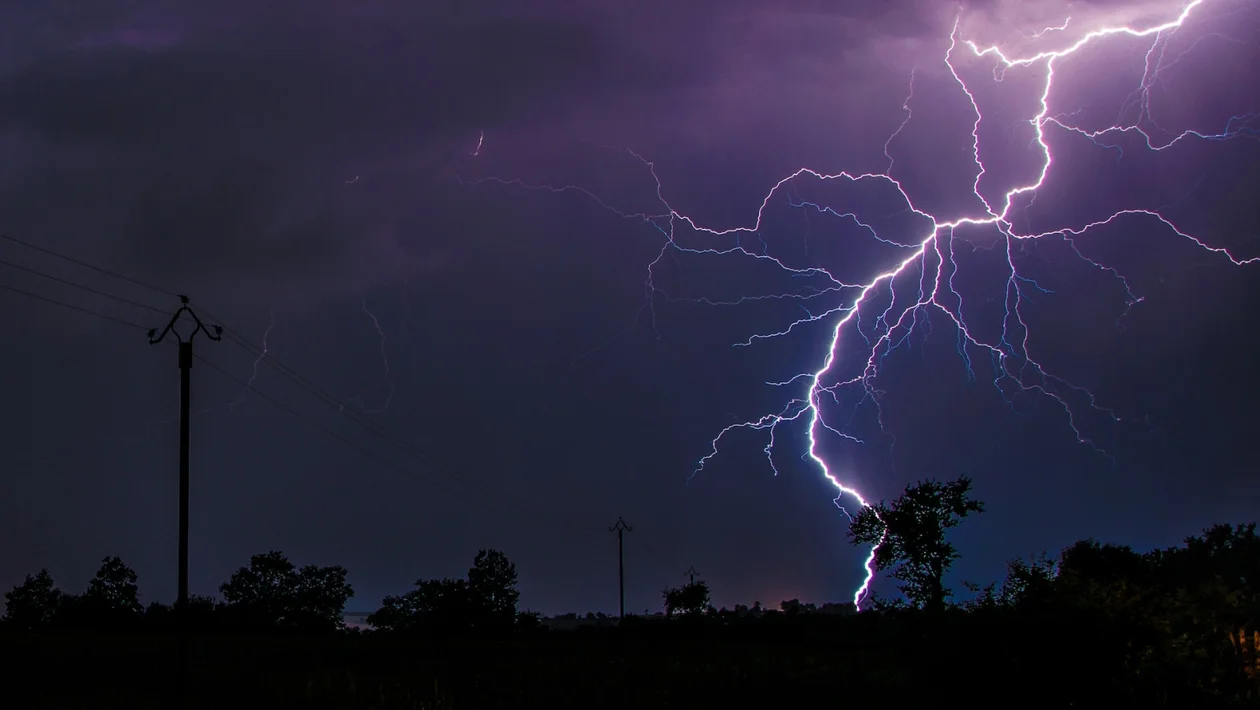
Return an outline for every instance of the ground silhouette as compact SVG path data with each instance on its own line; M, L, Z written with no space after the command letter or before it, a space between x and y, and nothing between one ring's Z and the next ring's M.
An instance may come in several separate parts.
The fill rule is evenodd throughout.
M848 603L818 605L785 599L776 610L754 605L714 610L704 579L663 591L660 615L616 617L592 613L544 619L519 608L516 567L501 551L481 550L463 579L420 579L410 591L384 598L367 631L345 626L341 618L351 591L344 567L296 566L278 551L256 555L219 588L222 598L193 597L181 608L141 601L137 575L118 558L107 558L81 595L63 592L45 570L29 576L7 594L0 641L10 678L5 695L11 707L238 707L243 706L344 707L717 707L808 703L843 690L846 701L902 706L954 702L983 707L1093 707L1110 706L1255 707L1260 701L1260 543L1255 524L1213 526L1177 547L1146 551L1085 539L1059 553L1011 561L1003 580L971 586L972 598L956 602L942 575L959 553L948 540L949 529L984 506L970 498L969 481L924 481L854 517L851 540L883 540L882 565L901 581L904 599L873 600L860 612Z

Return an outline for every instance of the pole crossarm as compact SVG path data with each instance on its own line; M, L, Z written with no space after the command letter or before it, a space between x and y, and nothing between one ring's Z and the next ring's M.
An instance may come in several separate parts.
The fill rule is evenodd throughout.
M193 357L193 340L198 333L204 333L211 341L220 341L223 329L218 324L207 328L189 305L189 296L179 295L181 305L161 332L152 328L148 332L149 343L153 345L159 344L171 333L178 342L178 364L180 372L179 478L178 521L178 570L176 607L182 612L186 611L188 596L189 542L190 437L190 374ZM185 313L190 317L195 326L185 338L175 327Z
M186 342L191 343L196 334L200 332L205 333L207 337L214 341L220 341L223 329L221 325L213 325L208 329L203 323L189 305L189 297L185 295L178 295L182 305L174 314L166 326L159 334L156 328L148 330L149 344L158 344L169 334L173 334L180 343ZM189 314L195 324L195 328L188 336L186 341L174 327L183 313Z

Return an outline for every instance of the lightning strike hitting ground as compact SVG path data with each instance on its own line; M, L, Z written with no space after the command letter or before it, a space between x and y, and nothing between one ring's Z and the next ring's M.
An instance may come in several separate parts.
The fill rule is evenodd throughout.
M742 347L761 339L779 337L807 323L833 320L827 354L818 368L770 385L787 386L806 381L805 391L777 412L726 427L713 439L710 452L700 459L692 477L713 460L724 437L740 428L767 432L765 453L772 467L778 425L803 421L809 438L807 454L838 492L835 503L848 515L841 502L847 496L864 508L867 499L836 476L818 448L823 431L859 444L861 440L846 431L847 424L829 420L824 414L824 399L843 406L839 393L853 391L861 405L871 403L883 425L876 382L883 359L907 339L930 310L947 317L957 330L958 352L973 377L973 354L988 355L994 372L993 384L1009 404L1017 394L1037 395L1061 408L1066 425L1079 442L1107 455L1077 424L1083 406L1119 422L1119 416L1098 404L1090 392L1052 375L1029 352L1029 330L1022 311L1030 293L1051 293L1017 270L1014 255L1021 240L1060 239L1084 261L1118 279L1128 293L1127 309L1141 302L1118 271L1083 255L1073 240L1100 226L1127 220L1166 230L1237 265L1256 263L1260 257L1242 258L1187 233L1154 209L1121 209L1094 223L1037 233L1015 232L1013 211L1029 205L1055 165L1046 133L1050 128L1078 134L1107 149L1107 139L1127 133L1140 134L1149 150L1162 150L1182 140L1218 141L1259 136L1253 115L1233 117L1220 133L1162 131L1149 115L1149 92L1166 60L1175 64L1185 53L1166 59L1168 40L1206 0L1193 0L1167 22L1143 27L1104 27L1085 34L1060 49L1011 58L996 46L984 47L961 38L957 21L943 63L975 113L970 151L976 171L972 189L978 209L972 214L945 221L918 207L894 174L893 144L912 117L914 74L903 109L906 117L883 146L889 163L886 173L825 174L803 167L775 184L762 201L754 225L727 229L706 228L674 209L662 195L662 184L652 163L633 153L651 173L662 208L658 214L622 212L585 188L573 185L558 187L490 177L472 183L491 182L553 192L578 192L620 217L649 224L666 237L660 252L648 267L647 288L657 294L652 272L671 249L695 254L738 255L772 263L792 274L828 279L829 286L812 291L741 299L792 298L804 301L829 293L852 294L844 303L803 317L774 333L753 335ZM977 98L958 67L960 53L994 61L993 80L1000 83L1008 71L1019 68L1040 72L1041 90L1036 113L1026 121L1035 134L1032 145L1040 156L1040 169L1033 180L988 197L980 186L988 171L981 157L980 127L984 120ZM794 268L767 254L759 234L767 206L782 192L790 205L847 219L874 238L905 253L895 266L860 283L844 283L820 267ZM1085 47L1122 36L1151 39L1142 82L1130 98L1139 108L1137 119L1093 132L1071 125L1070 116L1051 114L1051 97L1057 63ZM955 287L954 239L956 230L980 226L995 230L1000 236L994 248L1004 249L1006 277L1001 337L985 340L963 317L963 299ZM878 183L896 190L908 211L924 224L917 238L884 238L856 215L797 198L793 182L809 178L822 183ZM847 377L837 374L840 342L845 335L862 339L869 347L856 373ZM755 251L737 242L729 247L690 247L679 243L685 232L710 238L756 236L762 248ZM871 588L875 547L865 559L865 577L852 598L859 607ZM1040 42L1065 41L1069 21L1026 36ZM1156 140L1146 125L1169 135ZM912 277L918 284L901 285Z

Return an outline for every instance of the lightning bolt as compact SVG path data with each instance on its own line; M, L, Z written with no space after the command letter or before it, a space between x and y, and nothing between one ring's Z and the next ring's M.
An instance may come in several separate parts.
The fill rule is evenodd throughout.
M359 404L359 408L366 414L382 414L388 409L395 393L395 386L391 370L388 349L388 338L376 314L369 308L366 296L362 296L361 301L361 309L369 318L379 338L382 362L384 369L384 380L388 390L383 403L378 408L368 409L363 403L361 398L355 396L354 400Z
M243 404L251 391L258 375L258 367L269 353L268 340L276 324L274 309L268 308L269 323L262 336L262 345L259 355L253 362L251 374L238 396L233 400L190 413L192 417L196 418L213 414L222 409L226 409L229 414L234 414L237 407ZM167 424L175 423L177 419L162 417L148 421L144 430L147 436L155 426L163 426Z
M258 375L258 367L267 356L269 352L268 340L275 325L274 309L269 309L269 323L263 334L261 348L258 357L254 360L250 376L237 399L227 404L229 413L234 412L236 407L243 404L249 392L253 390L253 385Z
M826 356L817 368L768 385L785 387L808 383L803 392L777 411L752 420L734 423L719 431L691 474L692 478L717 456L724 437L738 430L764 431L769 441L763 450L773 472L778 472L773 456L778 426L802 422L808 435L807 456L836 490L835 504L849 516L841 501L848 497L864 508L869 503L853 485L843 482L830 468L818 446L825 431L853 444L862 440L847 431L860 406L871 403L883 428L878 377L885 356L902 345L935 312L950 320L957 333L957 350L971 379L975 377L973 355L989 358L994 376L992 384L1012 408L1021 394L1043 398L1061 408L1065 425L1082 444L1107 457L1107 452L1082 432L1077 420L1083 406L1119 423L1120 416L1099 404L1091 392L1053 375L1029 353L1030 330L1023 317L1026 304L1051 292L1016 268L1024 243L1057 239L1088 264L1119 280L1127 294L1126 310L1141 302L1119 271L1082 254L1074 240L1104 225L1145 220L1237 265L1256 263L1260 257L1242 258L1186 232L1155 209L1122 209L1089 224L1036 233L1017 232L1012 218L1017 206L1029 207L1055 164L1047 135L1050 128L1082 136L1105 148L1108 138L1128 133L1140 134L1149 149L1159 151L1184 140L1218 141L1259 137L1254 114L1231 118L1221 133L1162 131L1150 117L1150 90L1166 58L1168 40L1206 0L1192 0L1171 20L1145 27L1111 26L1088 32L1062 48L1013 57L994 47L960 39L957 17L943 63L974 112L970 152L977 173L971 187L977 209L961 217L945 220L918 207L893 172L892 144L912 118L914 74L903 107L905 118L883 146L889 164L885 173L823 173L803 167L774 184L763 199L753 225L719 230L703 226L669 205L653 163L630 151L650 172L662 209L654 213L622 211L580 185L535 185L519 180L485 176L470 184L496 183L555 193L578 192L617 217L646 224L665 237L660 251L647 268L646 287L668 299L727 305L771 298L809 301L828 294L843 294L844 303L812 311L774 333L756 334L738 346L750 346L755 340L779 337L809 323L832 322ZM1035 133L1031 145L1040 156L1040 169L1032 180L987 198L981 185L988 172L982 157L980 127L984 120L977 97L958 66L958 55L994 61L992 80L1000 83L1008 71L1022 69L1042 72L1036 114L1026 121ZM1092 132L1072 124L1068 115L1051 115L1050 101L1057 64L1087 46L1120 36L1151 39L1144 75L1133 99L1139 106L1137 119ZM761 235L764 214L781 197L789 206L839 217L900 254L892 267L858 284L841 281L819 266L796 268L769 254ZM734 302L673 298L655 285L654 272L669 251L710 255L737 255L771 264L808 284L795 292L747 297ZM1006 262L1001 334L987 339L968 324L955 280L959 270L954 249L958 231L993 229L999 237L992 247L975 246L975 250L992 250ZM858 216L799 198L796 185L805 181L892 190L916 223L917 237L903 240L885 237ZM858 370L848 375L840 374L842 335L864 342ZM852 598L859 609L874 578L875 544L864 561L865 576ZM857 399L845 421L823 413L826 401L845 409L841 394L853 392ZM1069 22L1034 33L1041 44L1064 35Z
M1040 39L1053 32L1061 32L1066 30L1071 21L1071 15L1065 18L1064 22L1059 25L1048 26L1036 32L1030 33L1020 32L1021 36L1027 39Z

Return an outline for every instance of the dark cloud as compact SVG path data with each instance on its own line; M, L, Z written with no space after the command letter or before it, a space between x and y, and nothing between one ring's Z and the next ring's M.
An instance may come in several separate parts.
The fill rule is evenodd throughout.
M179 273L211 268L228 277L243 277L241 265L254 264L260 272L284 265L291 276L307 265L347 264L349 252L418 208L413 199L387 204L377 198L368 217L346 200L345 181L389 171L420 192L437 173L449 180L452 160L472 147L478 132L557 121L608 96L637 91L662 91L704 81L713 69L700 53L679 60L679 44L663 46L660 54L628 41L637 37L589 10L547 15L511 11L510 5L441 15L441 7L415 13L402 4L379 3L347 15L340 8L279 5L258 11L224 8L236 20L199 31L184 21L180 40L169 46L141 47L103 31L113 41L51 46L0 81L0 125L27 143L30 162L18 170L55 172L74 201L109 202L113 225L124 233L130 253ZM49 165L50 156L30 146L50 146L55 153L98 154L95 163ZM61 32L83 37L91 24L77 22Z
M15 14L49 40L0 81L0 126L23 143L25 162L14 170L29 176L54 175L63 200L102 205L95 224L116 231L121 255L180 278L199 271L237 280L282 271L287 279L329 282L348 265L379 257L380 237L425 208L414 199L371 198L369 209L344 183L384 175L408 183L414 196L449 178L480 132L546 130L581 121L590 126L593 111L611 119L654 109L686 115L705 110L707 94L741 78L741 66L764 76L789 56L799 38L823 41L816 18L870 21L872 11L848 12L804 2L782 10L763 3L676 5L656 2L619 10L585 2L523 10L517 3L425 5L379 1L347 9L339 3L224 4L214 18L180 15L161 5L97 6L92 14L74 15L57 6L21 6ZM14 186L18 205L39 206L52 178ZM901 15L922 17L908 5L880 5L880 27L902 28ZM431 263L445 257L427 251L424 234L398 234L420 261ZM18 207L10 217L17 225L36 218ZM709 126L722 131L720 114Z
M917 70L913 121L893 146L899 170L921 203L953 201L971 188L971 105L941 64L958 5L934 0L722 0L560 1L234 0L207 3L21 0L0 4L0 230L193 294L256 340L269 331L271 352L345 399L394 400L380 420L501 489L521 494L600 533L619 514L635 524L632 597L653 604L660 586L690 564L712 570L726 600L748 602L751 595L847 596L857 570L827 484L788 454L800 434L784 431L783 477L769 476L758 439L736 437L722 459L683 494L684 478L721 426L780 408L783 391L760 384L818 360L825 328L800 327L791 339L738 350L729 345L801 316L800 304L776 301L735 309L658 302L656 312L643 310L644 266L659 254L661 234L612 216L584 198L458 182L486 175L588 185L622 208L659 207L652 174L625 147L651 160L670 203L712 226L750 225L768 188L794 169L883 170L885 141L901 122L912 68ZM196 370L198 406L196 464L195 589L205 592L251 552L281 545L301 561L345 562L370 603L418 577L460 572L474 543L519 552L529 602L550 610L606 606L616 582L600 537L557 543L520 515L490 516L381 470L205 369ZM2 369L22 377L23 399L35 401L2 444L58 474L0 480L6 540L40 537L19 564L86 571L100 554L136 556L156 595L169 594L168 517L170 470L170 418L174 356L94 322L76 330L22 300L2 305L32 336ZM987 383L966 383L948 323L935 321L928 352L890 356L888 416L908 422L892 455L877 432L867 448L832 442L846 472L878 495L895 491L908 477L972 472L997 497L987 522L983 574L1000 570L1002 558L1104 531L1091 522L1124 498L1139 468L1188 468L1195 459L1226 471L1226 454L1140 455L1123 474L1074 445L1057 408L1043 407L1036 421L1012 417ZM1163 286L1172 258L1115 245L1106 256L1133 269L1147 299L1129 322L1134 346L1120 350L1114 314L1087 287L1078 310L1098 314L1097 335L1130 375L1107 401L1142 390L1144 337L1197 361L1159 320L1184 292L1209 293L1208 285ZM763 235L773 247L833 261L861 276L870 266L829 215L779 210ZM1092 178L1086 201L1109 202L1128 179L1113 154L1060 135L1065 158L1097 161L1039 194L1037 208L1058 217L1083 205L1079 185ZM756 274L670 254L658 269L663 285L739 295L776 288ZM969 2L985 40L1003 41L1067 17L1065 3ZM1010 128L985 126L995 184L1027 165L1026 117L1011 107ZM201 351L306 413L318 404L230 345ZM1023 77L983 88L985 107L1034 105ZM1168 430L1203 411L1212 383L1195 386ZM1107 280L1107 303L1124 308L1113 278L1080 262L1072 278ZM1173 540L1193 527L1149 524L1132 541ZM872 196L807 185L840 202L878 211ZM1161 505L1217 511L1210 493ZM103 497L139 512L125 520L92 506ZM1070 323L1051 323L1050 342L1078 343ZM64 495L77 475L92 477L91 496ZM1222 309L1205 295L1180 318ZM968 304L993 309L993 293L968 293ZM1076 504L1100 479L1109 481L1107 494ZM1183 490L1170 476L1141 491ZM1137 513L1115 517L1114 528L1136 528ZM1081 355L1082 378L1104 367ZM1181 178L1155 162L1141 172ZM1024 531L1026 514L1049 532ZM1056 294L1077 288L1045 277ZM3 568L0 583L27 570ZM485 151L469 156L484 131Z

